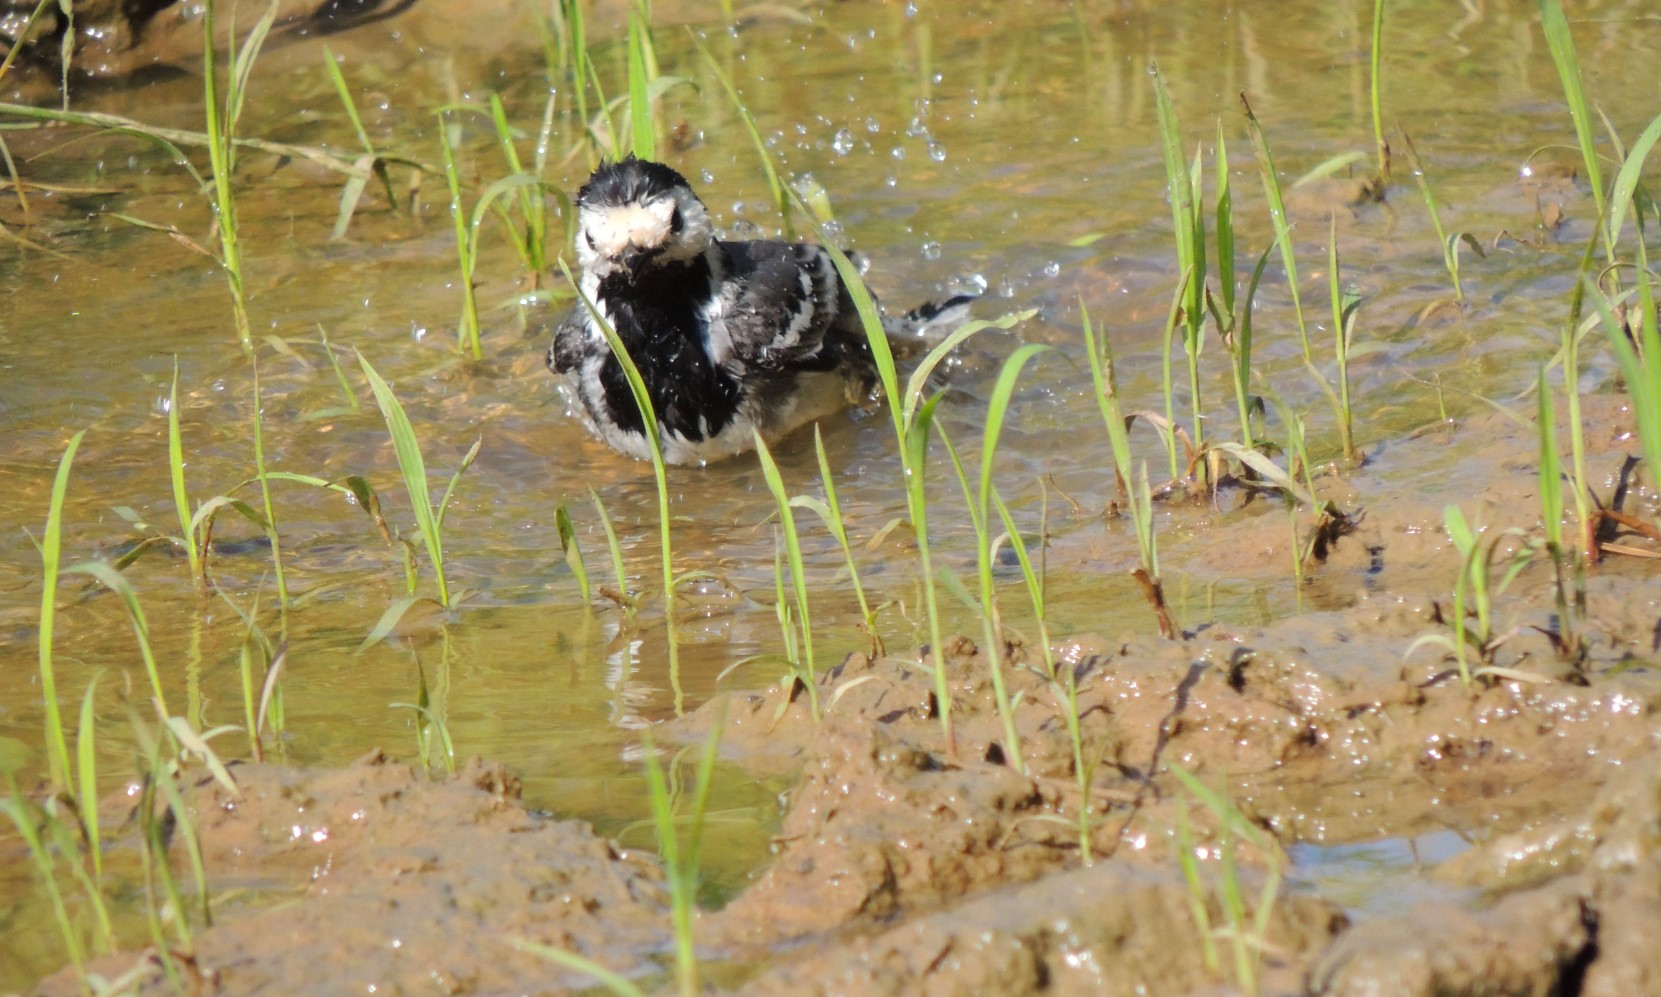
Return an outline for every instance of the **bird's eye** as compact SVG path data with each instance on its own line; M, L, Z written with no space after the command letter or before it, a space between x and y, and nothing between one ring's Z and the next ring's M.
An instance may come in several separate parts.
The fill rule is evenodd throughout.
M584 236L588 245L591 250L597 250L597 246L594 238L592 234L585 231Z
M681 210L677 206L672 215L670 225L670 232L677 235L682 232L684 225L684 221Z

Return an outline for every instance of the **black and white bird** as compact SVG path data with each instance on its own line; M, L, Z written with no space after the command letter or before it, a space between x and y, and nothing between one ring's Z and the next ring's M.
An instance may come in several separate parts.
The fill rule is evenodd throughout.
M577 249L580 289L619 336L639 370L653 404L664 460L674 464L701 464L752 450L755 431L770 442L812 421L872 399L878 378L857 312L829 254L820 246L772 241L726 241L715 238L709 213L683 176L668 166L632 157L601 165L579 191ZM546 361L575 397L577 410L594 433L617 450L643 460L651 455L640 412L621 366L589 308L581 301L558 329ZM956 299L909 316L921 322L967 301Z

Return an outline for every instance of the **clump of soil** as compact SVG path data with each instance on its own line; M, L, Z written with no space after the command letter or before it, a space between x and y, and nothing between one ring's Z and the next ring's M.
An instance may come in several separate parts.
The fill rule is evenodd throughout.
M988 652L963 637L910 656L849 657L821 678L819 721L796 686L736 694L663 726L658 738L696 744L719 724L724 758L759 772L798 772L771 864L723 910L703 912L696 929L702 957L741 969L725 979L748 993L1188 993L1227 989L1226 971L1206 965L1195 905L1224 924L1219 898L1193 894L1176 861L1179 826L1191 825L1203 857L1215 859L1216 818L1179 788L1174 763L1225 794L1274 847L1339 844L1453 830L1473 845L1435 871L1448 890L1402 916L1362 915L1291 879L1265 916L1262 989L1279 993L1418 995L1465 992L1622 994L1661 991L1661 950L1652 941L1661 906L1661 677L1648 665L1661 615L1661 582L1634 562L1605 564L1587 586L1581 660L1564 660L1554 648L1552 572L1529 568L1499 603L1495 618L1518 624L1492 656L1505 672L1465 685L1433 646L1406 653L1425 632L1446 631L1446 588L1458 563L1436 528L1446 495L1381 495L1321 570L1332 607L1261 628L1211 626L1182 640L1080 638L1054 650L1055 677L1033 648L998 647L1025 770L1018 770L995 705ZM294 898L228 914L199 936L194 958L204 993L379 992L558 992L585 982L514 950L514 936L561 946L636 979L656 979L668 945L665 888L654 858L622 853L579 823L541 818L523 808L511 775L477 762L459 779L435 784L379 757L338 772L239 767L240 797L206 781L192 793L214 876ZM1468 514L1497 528L1534 526L1532 437L1497 421L1486 426L1482 494L1460 496ZM1185 557L1231 548L1223 570L1251 575L1286 553L1252 548L1241 522L1223 519L1214 542L1191 545ZM1616 404L1586 407L1599 466L1618 467L1624 414ZM1065 712L1067 683L1075 685L1088 778L1082 791ZM1422 459L1436 444L1410 440L1374 457L1378 462ZM953 736L941 726L932 668L948 676ZM1241 847L1247 897L1266 856ZM1367 495L1365 470L1350 485Z
M199 933L189 963L196 992L233 994L500 993L534 984L548 992L580 986L585 981L511 945L515 937L587 955L630 975L653 971L647 957L667 944L667 896L655 857L625 853L581 822L549 820L531 813L520 801L518 780L498 766L473 761L454 780L434 782L377 754L341 770L302 770L267 764L233 767L240 792L233 794L209 778L194 786L189 795L220 904L215 926ZM172 992L152 952L140 992ZM42 988L45 993L80 993L72 974L61 973ZM93 967L111 979L130 971L131 957ZM252 892L237 911L223 897Z

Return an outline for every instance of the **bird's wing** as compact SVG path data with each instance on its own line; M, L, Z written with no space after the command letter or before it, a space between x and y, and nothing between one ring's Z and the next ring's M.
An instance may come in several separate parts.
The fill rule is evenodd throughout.
M768 241L721 243L726 271L717 320L710 324L710 352L718 364L736 362L748 368L783 369L824 365L822 349L827 331L854 314L831 257L819 246Z
M554 341L547 354L547 364L552 371L562 374L576 368L586 354L587 326L586 306L579 302L575 309L562 321L556 332Z

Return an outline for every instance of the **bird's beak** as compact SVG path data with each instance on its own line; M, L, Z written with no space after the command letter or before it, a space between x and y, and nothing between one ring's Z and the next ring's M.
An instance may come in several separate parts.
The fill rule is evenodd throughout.
M625 250L621 257L622 264L631 277L637 276L643 262L648 254L639 248L631 247Z

